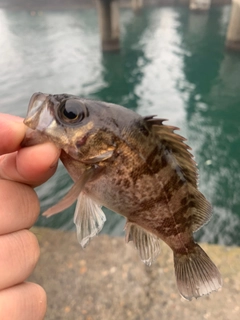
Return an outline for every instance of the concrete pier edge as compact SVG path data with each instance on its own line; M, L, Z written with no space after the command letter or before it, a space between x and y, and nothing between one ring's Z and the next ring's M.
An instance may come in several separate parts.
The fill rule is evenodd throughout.
M82 250L77 241L75 232L71 232L33 227L32 231L38 238L41 250L40 260L34 272L29 279L43 286L48 296L48 309L45 320L59 320L63 319L76 320L101 320L124 319L134 320L166 320L199 319L238 320L240 315L240 248L200 244L219 268L223 278L223 287L220 291L190 302L180 297L176 287L174 274L172 252L163 242L161 254L151 267L145 266L141 261L135 248L130 244L125 244L123 238L102 235L95 237L86 249Z

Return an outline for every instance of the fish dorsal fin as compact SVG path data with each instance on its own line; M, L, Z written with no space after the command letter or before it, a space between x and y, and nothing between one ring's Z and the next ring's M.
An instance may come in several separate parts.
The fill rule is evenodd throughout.
M96 203L89 197L85 193L81 192L78 199L74 215L74 222L76 226L77 232L77 237L79 242L83 248L88 244L90 240L100 232L106 220L105 214L103 212L100 206Z
M201 226L208 222L211 216L212 212L212 208L210 204L198 189L197 186L198 172L196 163L193 159L193 155L189 151L191 148L184 143L185 138L175 133L174 130L178 129L177 127L169 126L162 124L166 119L160 119L150 116L145 118L146 122L151 125L153 131L158 135L160 139L159 141L163 144L166 149L172 153L175 159L176 165L178 165L184 177L188 183L188 191L189 197L187 200L186 206L191 203L191 206L189 206L191 221L192 219L192 231L194 232L198 230Z
M160 240L154 235L145 230L141 227L133 223L129 222L127 222L125 228L125 240L127 243L132 240L139 253L141 259L145 264L150 266L157 256L159 255L160 251Z
M185 179L189 182L195 187L197 187L198 172L196 163L193 159L193 155L188 151L192 149L188 145L183 142L187 140L185 138L175 133L174 130L180 130L177 127L164 125L163 123L167 119L162 119L154 118L154 116L149 116L144 118L147 124L152 126L153 131L159 136L160 142L164 145L166 149L171 150L183 174Z
M191 193L194 197L195 202L195 206L192 209L191 215L192 219L192 231L195 232L199 229L210 220L212 213L212 207L211 205L200 191L195 188L189 187Z

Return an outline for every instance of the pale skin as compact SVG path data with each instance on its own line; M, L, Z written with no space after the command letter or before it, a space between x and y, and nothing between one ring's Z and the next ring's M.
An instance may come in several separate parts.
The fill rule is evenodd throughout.
M26 129L25 125L22 123L23 119L9 115L0 113L0 130L1 134L0 147L0 255L0 319L23 320L39 320L44 319L47 303L46 294L43 288L37 284L25 281L33 271L39 258L40 251L37 239L33 233L29 230L36 220L40 210L38 198L33 188L43 183L53 175L56 169L59 156L59 150L52 144L47 142L41 145L21 149L20 145L24 137Z

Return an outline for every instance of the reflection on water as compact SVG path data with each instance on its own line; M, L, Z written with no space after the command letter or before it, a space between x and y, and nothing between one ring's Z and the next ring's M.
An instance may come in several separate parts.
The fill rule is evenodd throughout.
M180 133L188 138L200 170L200 188L214 206L214 216L210 223L198 232L197 236L200 240L225 244L240 244L240 203L238 195L240 188L240 176L239 172L240 162L240 119L239 115L240 99L240 55L227 52L223 49L229 13L229 7L213 8L207 15L196 15L183 8L147 8L141 14L136 16L129 10L121 10L122 52L102 55L99 50L99 40L97 18L94 8L76 11L44 12L33 17L26 11L0 11L0 27L1 31L0 44L1 51L0 62L0 85L1 111L24 116L26 112L28 101L33 92L38 91L53 93L66 92L118 103L135 110L141 114L156 114L163 118L167 118L171 124L181 127ZM71 185L71 181L61 164L56 176L38 190L44 209L57 201ZM72 217L73 208L50 219L39 218L38 224L54 227L73 228ZM113 234L122 234L124 219L119 216L107 211L107 222L103 231Z
M184 74L187 82L192 83L194 86L189 95L186 105L188 128L188 137L194 149L200 170L200 187L211 201L214 207L214 217L206 228L199 231L199 237L203 240L225 244L240 244L239 239L240 227L239 223L240 211L240 203L238 194L240 179L240 125L239 111L240 103L240 56L229 52L225 52L224 47L225 34L228 12L226 8L221 10L214 10L204 17L198 15L194 21L192 15L188 20L188 24L180 30L183 41L182 45L188 53L184 58ZM187 14L183 12L179 19L185 21ZM185 89L183 84L182 89Z

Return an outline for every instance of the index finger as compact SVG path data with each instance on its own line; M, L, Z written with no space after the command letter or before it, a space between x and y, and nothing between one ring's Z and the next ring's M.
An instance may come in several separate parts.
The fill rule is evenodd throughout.
M19 149L22 141L25 135L26 129L25 125L23 123L23 119L19 117L0 113L0 130L2 138L0 142L0 155L13 152Z
M24 183L32 186L36 186L44 182L53 175L56 169L58 159L60 154L60 150L56 148L53 144L49 142L25 148L20 148L21 143L25 135L26 128L22 121L24 119L4 114L0 114L0 131L3 135L4 139L0 143L0 161L0 178Z

